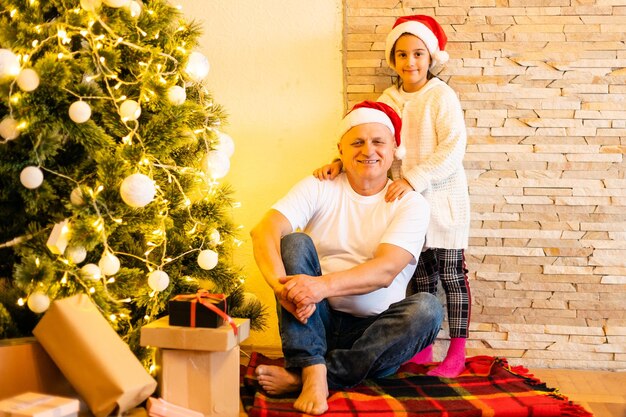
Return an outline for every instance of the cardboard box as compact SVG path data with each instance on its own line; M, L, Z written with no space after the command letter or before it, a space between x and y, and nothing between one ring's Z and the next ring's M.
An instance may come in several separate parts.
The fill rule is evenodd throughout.
M160 349L157 362L161 368L158 374L160 396L173 404L203 413L207 417L238 417L240 408L239 386L240 378L239 374L240 354L239 345L226 352Z
M166 401L162 398L149 397L148 399L146 408L150 417L203 417L204 415L200 412L195 411L187 408L181 407Z
M0 340L0 399L8 398L29 391L67 397L78 397L76 392L50 357L34 337L24 338L6 339Z
M177 326L195 327L216 328L221 326L225 321L223 315L228 313L228 299L221 294L200 293L192 295L179 295L168 301L169 313L169 324Z
M169 323L169 318L165 316L142 327L140 342L142 346L147 346L172 349L213 351L226 351L231 349L238 345L249 336L250 330L250 321L246 319L233 318L238 330L237 335L235 335L232 328L228 323L214 329L206 328L196 328L177 326L171 326Z
M79 400L75 399L30 392L27 392L22 394L0 401L0 415L7 417L77 417L79 409Z
M93 414L97 417L105 417L114 413L120 414L140 404L152 394L156 388L156 382L143 367L139 361L106 320L87 295L82 294L54 301L32 332L71 384L85 401Z
M238 329L236 336L230 325L226 324L216 329L170 326L166 316L143 327L141 331L141 345L157 347L157 371L160 395L164 400L175 405L203 413L205 417L238 417L240 409L239 387L240 359L239 343L248 337L250 329L249 319L234 319Z

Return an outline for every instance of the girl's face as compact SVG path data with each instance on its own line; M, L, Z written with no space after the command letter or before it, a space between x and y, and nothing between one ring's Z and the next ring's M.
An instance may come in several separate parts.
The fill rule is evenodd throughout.
M422 40L415 36L410 34L404 34L396 41L394 49L395 70L402 80L404 92L413 92L417 91L426 84L427 80L428 72L431 61L430 53Z

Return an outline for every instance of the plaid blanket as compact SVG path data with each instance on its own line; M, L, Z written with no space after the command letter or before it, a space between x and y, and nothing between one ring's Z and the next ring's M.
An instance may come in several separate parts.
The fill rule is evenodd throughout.
M450 379L427 376L426 372L436 364L419 365L408 363L402 366L396 375L385 378L367 380L353 388L340 391L331 391L328 400L329 409L323 416L342 417L367 416L374 417L477 417L481 416L500 417L543 417L562 416L593 417L584 408L572 402L529 374L526 368L509 366L505 359L486 356L475 356L467 359L465 371L458 378ZM266 395L256 382L254 371L259 364L283 365L283 358L271 359L254 351L247 367L242 365L241 397L244 408L250 417L294 417L307 416L292 408L296 395L273 397Z

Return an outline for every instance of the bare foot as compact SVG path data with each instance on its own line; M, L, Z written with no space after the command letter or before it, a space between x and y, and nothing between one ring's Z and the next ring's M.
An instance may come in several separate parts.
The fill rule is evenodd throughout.
M302 380L299 374L288 371L282 367L270 365L259 365L255 371L257 378L257 380L263 389L270 395L279 395L291 392L299 391L302 386Z
M294 408L307 414L318 415L325 413L328 409L327 399L329 395L328 386L326 375L326 364L318 364L302 368L302 391L300 395L294 403Z

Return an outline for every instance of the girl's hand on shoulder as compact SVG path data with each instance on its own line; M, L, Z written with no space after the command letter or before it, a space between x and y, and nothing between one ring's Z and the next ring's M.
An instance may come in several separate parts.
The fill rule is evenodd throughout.
M342 168L342 161L336 161L318 168L313 171L313 175L319 180L333 180L341 172Z
M389 202L393 201L397 199L401 199L406 193L413 190L412 186L404 179L399 179L390 184L387 190L385 197L385 201Z

